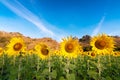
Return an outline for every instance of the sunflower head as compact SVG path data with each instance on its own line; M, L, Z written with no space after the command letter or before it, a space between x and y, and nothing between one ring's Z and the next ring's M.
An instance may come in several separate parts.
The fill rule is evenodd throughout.
M29 51L28 49L28 55L31 55L35 53L34 49L30 49Z
M16 51L20 51L22 47L22 44L18 42L19 43L15 43L13 47L14 50Z
M119 56L119 52L117 51L116 51L111 54L115 57L118 57Z
M56 56L60 56L60 50L54 50L53 54L54 52L53 56L56 55Z
M101 50L103 50L104 49L106 45L106 41L102 40L96 40L95 45L95 47Z
M45 56L47 56L49 54L49 50L46 48L41 48L41 53Z
M91 58L95 58L96 57L96 53L95 52L91 52L90 55Z
M113 38L105 34L101 34L101 36L99 33L99 35L92 38L90 44L92 46L92 50L96 51L98 54L102 54L111 53L109 52L113 51L114 46L114 42Z
M36 44L35 49L37 54L41 59L45 59L49 58L50 54L50 51L47 45L43 43L41 43L37 45Z
M73 39L70 35L70 37L64 38L62 42L60 44L60 53L61 51L60 55L70 58L76 58L79 53L80 53L80 49L81 47L77 39Z
M65 51L69 53L70 53L74 52L75 48L74 50L75 47L73 43L73 42L70 41L66 43L65 46Z
M9 44L7 46L7 51L8 55L14 55L12 56L16 55L20 55L18 54L23 51L25 49L25 45L23 39L19 37L15 37L11 39Z
M97 54L96 53L95 51L89 51L85 54L88 56L92 58L95 58Z

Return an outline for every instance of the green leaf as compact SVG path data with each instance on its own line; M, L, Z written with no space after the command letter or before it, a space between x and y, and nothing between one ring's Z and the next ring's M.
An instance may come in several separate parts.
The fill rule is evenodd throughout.
M56 79L57 75L56 69L55 71L54 69L51 73L51 77L55 79Z
M96 80L98 76L98 73L94 71L90 70L87 72L90 77L95 79Z
M59 77L61 78L58 80L67 80L63 77Z
M89 61L90 63L91 64L96 66L97 68L98 63L97 63L94 61Z
M67 80L75 80L75 74L67 74Z
M48 75L49 71L48 69L44 69L42 73L42 74L47 75Z
M107 76L105 80L112 80L111 77Z

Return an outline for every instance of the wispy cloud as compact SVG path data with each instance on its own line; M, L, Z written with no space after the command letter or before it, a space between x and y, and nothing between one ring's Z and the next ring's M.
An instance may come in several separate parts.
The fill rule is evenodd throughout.
M42 19L38 19L40 18L34 14L29 10L25 7L19 2L16 0L12 1L6 0L1 0L0 2L2 3L13 12L17 15L23 18L32 23L46 36L46 35L52 37L50 36L55 36L55 33L54 33L49 29L45 26L41 20Z
M101 28L103 23L105 19L105 14L101 19L97 26L93 31L92 36L96 35L96 33L97 35L100 30L100 28Z
M54 37L56 40L60 42L62 39L63 38L67 36L70 36L68 35L70 34L65 31L61 29L60 29L56 26L49 23L45 21L44 20L45 26L52 28L50 29L53 30L55 34Z
M115 31L108 34L109 35L113 36L120 35L120 31Z

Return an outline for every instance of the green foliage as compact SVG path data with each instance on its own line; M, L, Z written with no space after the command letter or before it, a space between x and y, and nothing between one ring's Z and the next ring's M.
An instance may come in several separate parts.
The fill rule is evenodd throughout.
M75 59L67 59L63 57L55 56L51 56L51 58L47 60L42 60L36 55L27 55L23 57L23 56L12 57L8 57L8 56L4 54L0 56L0 80L119 80L120 78L120 57L118 56L119 57L109 56L111 55L101 56L100 58L100 62L98 62L99 58L98 55L96 58L92 59L91 57L87 56L83 56L81 55L79 56ZM101 73L100 75L98 74ZM100 63L100 67L99 65Z
M84 51L92 51L92 46L86 46L88 47L84 47L83 50Z
M114 51L120 51L120 46L116 47L115 46Z

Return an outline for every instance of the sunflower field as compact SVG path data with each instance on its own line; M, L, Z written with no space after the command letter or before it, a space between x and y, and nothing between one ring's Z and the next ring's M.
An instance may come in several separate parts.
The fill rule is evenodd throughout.
M60 49L58 50L53 50L46 44L41 42L34 47L34 49L30 50L26 50L26 46L23 39L20 37L16 37L12 38L9 42L9 44L7 44L5 49L1 48L0 49L0 80L120 80L120 52L114 50L115 46L114 47L115 43L114 38L109 36L105 34L100 34L91 38L90 44L92 47L92 51L88 51L84 52L82 47L78 40L79 39L75 39L72 37L63 38L61 42L60 43Z

